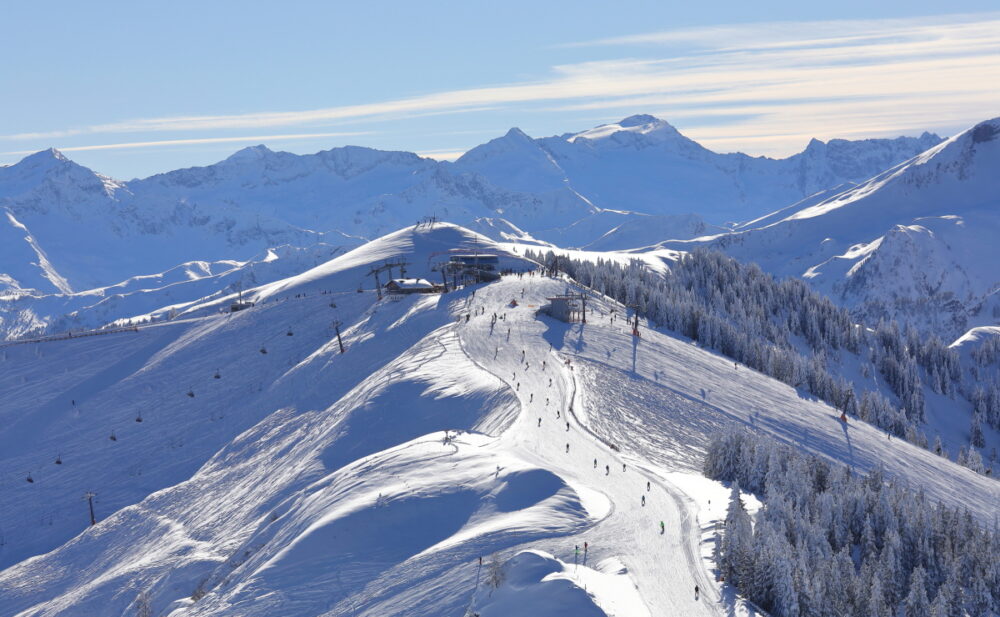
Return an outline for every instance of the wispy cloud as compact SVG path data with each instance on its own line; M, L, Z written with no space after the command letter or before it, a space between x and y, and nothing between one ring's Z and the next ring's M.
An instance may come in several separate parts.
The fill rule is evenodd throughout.
M131 142L67 147L59 149L64 152L142 148L229 143L306 140L337 137L368 135L372 132L365 131L354 132L306 133L205 138L179 139ZM22 151L2 152L0 155L19 155L32 154L33 150Z
M230 130L240 130L396 119L407 116L455 113L481 109L540 112L591 109L609 114L654 111L669 119L702 118L701 123L679 124L694 135L720 143L726 130L733 139L775 136L765 144L773 152L793 147L803 135L837 136L875 130L881 134L970 122L998 113L1000 98L1000 13L928 18L749 24L668 31L578 43L579 48L627 48L630 57L553 66L547 78L535 81L439 92L410 98L309 110L136 119L61 130L0 136L7 140L41 140L100 134ZM743 123L706 124L713 116L732 116L744 114ZM95 149L114 146L85 146L77 149Z
M849 45L868 40L887 40L905 37L919 38L948 36L952 33L963 34L978 24L988 29L989 23L1000 19L1000 12L942 15L920 17L855 20L801 21L784 21L713 25L637 34L564 44L559 47L574 48L616 46L668 46L681 45L687 48L715 50L776 48Z

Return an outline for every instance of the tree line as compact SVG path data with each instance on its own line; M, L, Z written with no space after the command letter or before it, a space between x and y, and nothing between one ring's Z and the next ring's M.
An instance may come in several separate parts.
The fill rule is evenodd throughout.
M979 525L966 510L931 502L923 493L887 480L879 467L864 475L854 475L846 466L834 465L765 437L745 432L732 432L715 437L708 447L703 470L707 477L733 484L722 537L717 539L715 557L720 577L774 617L829 617L849 615L872 617L987 617L1000 613L1000 532L995 521L992 530ZM759 496L765 506L752 518L739 497L742 488Z
M971 446L983 447L981 425L985 423L1000 429L1000 370L983 369L969 384L964 383L959 355L936 336L921 337L914 328L901 329L895 321L881 321L872 328L855 323L849 312L812 290L799 278L777 280L754 264L743 264L719 252L699 248L680 257L665 275L652 271L640 259L624 263L599 259L594 262L527 250L526 256L630 307L655 324L670 329L791 386L805 390L851 416L858 417L894 435L925 448L931 445L920 427L926 420L924 384L938 394L969 399L974 409L970 426ZM844 375L845 352L854 357L864 379L881 380L892 395L891 399L875 388L857 393L854 383ZM984 464L976 470L985 473L990 469Z

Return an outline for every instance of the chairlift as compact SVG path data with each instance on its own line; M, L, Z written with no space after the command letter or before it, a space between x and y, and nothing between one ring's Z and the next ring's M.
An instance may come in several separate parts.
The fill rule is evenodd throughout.
M117 441L117 438L114 430L112 430L109 439L113 441Z
M143 419L141 415L141 412L139 412L136 417L135 420L135 422L139 423L143 422Z
M291 329L289 328L287 332L286 331L286 336L293 336L293 333Z
M55 460L55 464L60 465L62 464L61 455L62 454L58 454L56 459Z
M221 375L218 369L217 370L214 375L215 380L216 379L220 379L221 377Z
M266 347L262 346L259 351L261 354L265 354L266 355L268 353L266 349Z
M27 474L26 481L30 483L34 483L34 481L30 473L30 472Z
M195 396L193 389L189 389L188 393L187 391L187 396L191 397L189 398L194 398Z

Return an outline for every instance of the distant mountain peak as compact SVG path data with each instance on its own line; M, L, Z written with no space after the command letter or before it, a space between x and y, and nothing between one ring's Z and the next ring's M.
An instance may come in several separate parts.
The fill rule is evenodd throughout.
M534 140L528 135L518 127L513 127L503 136L506 138L512 138L523 139L528 140L533 142Z
M249 146L239 150L234 153L225 160L229 161L240 161L257 160L265 158L276 153L263 144L257 144L259 145Z
M23 164L29 167L36 167L42 165L72 162L56 148L49 148L34 153L25 157L18 164Z
M618 123L619 126L626 128L636 127L651 124L670 124L665 121L648 114L638 114L627 117Z
M568 135L567 141L574 142L579 139L598 140L609 138L616 140L620 137L626 137L630 139L639 139L649 143L672 141L678 138L686 139L670 124L666 121L647 114L638 114L626 118L617 123L604 124L582 132Z
M15 164L3 167L3 173L0 177L0 192L14 193L26 190L47 178L57 175L71 174L80 182L89 182L94 179L99 179L103 178L89 169L78 164L68 158L55 148L50 148L33 153L25 157ZM14 186L20 187L15 191Z
M506 134L471 149L464 154L455 162L460 165L474 165L479 161L490 160L496 157L512 157L529 156L545 161L545 155L535 140L519 128L513 126Z
M35 155L43 155L51 158L56 160L65 161L69 160L63 153L54 147L51 147L47 149L39 152Z

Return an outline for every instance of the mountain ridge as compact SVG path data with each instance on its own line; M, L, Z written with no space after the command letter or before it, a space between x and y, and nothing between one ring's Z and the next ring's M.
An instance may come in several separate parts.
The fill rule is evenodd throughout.
M640 114L615 123L559 137L532 138L518 128L473 149L453 163L436 161L406 152L347 146L301 155L271 150L263 144L249 146L212 165L181 169L123 183L91 171L50 148L0 171L0 232L9 239L0 251L0 294L15 301L0 305L0 330L25 334L24 328L61 322L51 307L90 305L81 300L37 301L30 298L111 288L136 277L154 276L190 262L248 262L276 246L316 247L316 254L346 248L428 217L452 220L492 234L492 238L608 250L622 250L722 231L705 213L691 213L704 197L708 208L737 194L753 195L771 211L801 199L807 188L882 170L882 162L904 158L937 136L888 140L814 142L801 153L782 160L713 153L690 140L664 120ZM856 151L867 153L858 167L844 164Z

